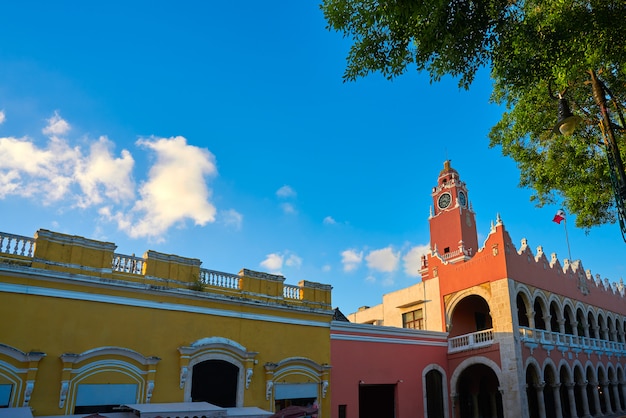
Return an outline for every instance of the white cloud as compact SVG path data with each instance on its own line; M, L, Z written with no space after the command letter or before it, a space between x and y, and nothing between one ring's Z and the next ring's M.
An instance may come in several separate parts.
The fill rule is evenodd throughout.
M332 225L336 224L336 223L335 219L330 216L326 216L323 221L323 224L328 225Z
M332 270L332 269L331 265L327 264L326 264L322 266L322 271L324 272L328 272Z
M0 110L0 125L4 123L5 122L6 118L4 110Z
M358 252L352 249L342 251L341 255L342 257L343 270L347 272L356 270L359 266L362 261L363 257L363 252Z
M265 259L259 264L264 268L272 272L278 272L282 268L284 259L282 255L276 253L272 253L267 255Z
M208 150L189 145L184 137L156 138L137 140L137 145L145 147L155 152L158 160L150 169L147 181L142 184L139 191L141 198L135 204L132 210L132 216L140 219L128 226L125 221L118 221L118 226L132 237L151 237L159 239L167 229L187 219L193 220L196 225L202 226L215 220L216 209L209 201L211 192L206 183L205 177L217 175L214 156ZM124 217L115 216L119 219L124 219Z
M120 158L114 158L111 153L114 144L105 137L100 137L98 141L92 144L90 148L90 154L84 158L77 160L76 165L75 176L85 196L80 196L78 206L85 207L102 203L105 197L116 203L131 201L135 196L135 186L131 176L134 165L134 159L127 150L123 150Z
M53 116L47 120L48 124L42 131L45 135L53 136L57 136L62 135L68 132L71 128L68 122L61 118L57 111Z
M300 268L302 264L302 259L296 255L294 254L290 254L285 262L285 265L291 267Z
M394 253L392 247L387 247L385 248L371 251L366 257L367 264L370 269L376 270L382 272L392 272L396 270L399 262L400 256L399 252Z
M284 185L276 191L276 195L281 198L285 198L294 197L296 196L296 192L290 186L286 185Z
M283 203L282 202L281 207L284 213L289 214L294 214L296 213L296 209L295 208L292 204L288 203Z
M430 248L428 244L413 247L403 256L404 270L406 275L410 277L419 277L419 270L421 267L421 260L422 256L427 254L430 252Z
M227 209L229 210L224 210L220 212L221 222L225 225L233 228L238 231L241 230L243 221L243 215L235 210L233 209Z

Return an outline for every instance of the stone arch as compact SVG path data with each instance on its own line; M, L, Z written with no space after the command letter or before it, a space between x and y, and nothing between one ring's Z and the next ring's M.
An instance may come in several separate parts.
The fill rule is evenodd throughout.
M550 310L549 305L544 293L540 290L536 290L533 294L533 306L535 326L536 329L540 329L547 330L546 319L549 314Z
M40 360L47 355L45 353L32 351L28 353L23 352L17 348L4 344L0 344L0 385L5 385L9 390L8 400L7 405L0 405L10 407L28 406L35 386L37 373Z
M184 398L185 402L192 402L192 394L193 367L206 361L215 360L223 361L229 363L238 368L236 379L236 407L242 407L244 403L244 388L248 388L254 373L254 366L258 352L253 352L249 351L242 345L234 341L227 338L214 336L200 339L187 346L179 347L179 352L181 356L180 384L180 388L184 390Z
M517 286L516 293L516 298L515 300L517 312L517 326L525 326L529 328L534 328L534 320L532 297L527 287L521 285Z
M452 326L452 319L454 312L456 308L462 301L468 297L473 296L477 296L482 298L489 308L490 307L489 303L491 296L490 292L485 288L481 286L474 286L474 287L466 289L455 294L446 304L445 309L446 327L449 332Z
M65 408L66 414L73 414L78 402L80 384L117 384L136 385L134 401L149 403L154 389L154 377L156 370L156 366L160 359L156 357L146 357L133 350L121 347L99 347L84 352L80 354L66 353L60 356L63 366L59 404L59 408Z
M307 398L317 398L318 400L326 397L330 382L329 380L330 366L326 364L320 364L308 358L302 357L288 357L276 363L269 362L265 364L266 398L272 406L278 398L279 390L288 391L290 386L293 387L298 386L307 392Z

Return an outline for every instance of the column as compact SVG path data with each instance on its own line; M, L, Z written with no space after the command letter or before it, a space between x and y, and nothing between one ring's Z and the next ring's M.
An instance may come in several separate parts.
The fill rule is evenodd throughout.
M540 382L542 383L535 384L534 387L536 391L537 397L538 408L539 418L546 418L545 404L544 393L543 395L543 390L545 386L545 382Z
M604 400L606 407L606 414L609 415L613 414L613 410L611 405L610 396L609 389L610 391L610 383L609 381L605 381L601 383L601 384Z
M472 395L471 393L472 400L473 414L473 418L480 418L479 408L478 399L478 395L477 393L473 393Z
M535 324L534 317L535 313L533 310L526 312L526 315L528 319L529 324L529 328L533 329L535 328Z
M457 393L453 393L451 394L452 406L452 412L451 416L454 418L458 418L457 415L457 407L459 399L459 395Z
M497 409L497 392L491 392L490 395L490 403L491 415L492 417L496 417L498 416Z
M588 382L585 381L576 383L581 389L581 394L583 410L583 418L587 418L591 417L589 407L589 400L588 400L586 388L587 388L587 383Z
M619 387L619 383L617 380L613 380L615 381L611 382L611 386L616 405L616 410L615 412L621 411L624 409L620 402L619 394L619 390L618 385Z
M569 407L571 415L571 418L578 418L577 413L575 396L575 392L574 389L576 384L574 383L566 383L567 393L568 395Z
M551 315L547 314L549 315L544 316L543 319L545 324L546 330L551 332L555 332L555 330L552 330L551 319Z
M559 319L557 320L559 327L559 333L563 334L567 333L565 331L565 320L563 319Z
M550 385L552 389L555 403L555 411L556 417L554 418L563 418L562 407L561 402L560 393L559 389L561 385L560 383L555 383Z
M624 400L626 401L626 383L622 381L620 385L622 394ZM623 409L626 409L626 405L623 405Z
M592 390L594 405L595 405L596 413L597 416L601 416L603 415L599 398L598 387L598 382L596 381L588 382L588 384L592 386L593 390Z

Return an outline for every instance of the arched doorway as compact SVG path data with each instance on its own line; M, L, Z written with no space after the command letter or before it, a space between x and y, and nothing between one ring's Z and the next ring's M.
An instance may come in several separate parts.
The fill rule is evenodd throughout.
M484 364L473 364L465 369L459 377L456 389L458 396L459 418L477 418L481 417L498 418L503 418L502 398L499 389L499 382L497 376L493 370Z
M223 360L207 360L193 365L191 396L193 402L204 401L222 407L235 407L237 399L237 388L239 372L239 367L233 364Z

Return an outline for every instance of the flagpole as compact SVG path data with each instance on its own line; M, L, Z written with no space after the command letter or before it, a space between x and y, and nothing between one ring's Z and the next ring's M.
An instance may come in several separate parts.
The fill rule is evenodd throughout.
M569 241L567 229L566 224L567 226L567 220L565 217L564 222L564 227L566 239L568 250L568 254L570 262L570 263L573 261L571 257L571 253Z

